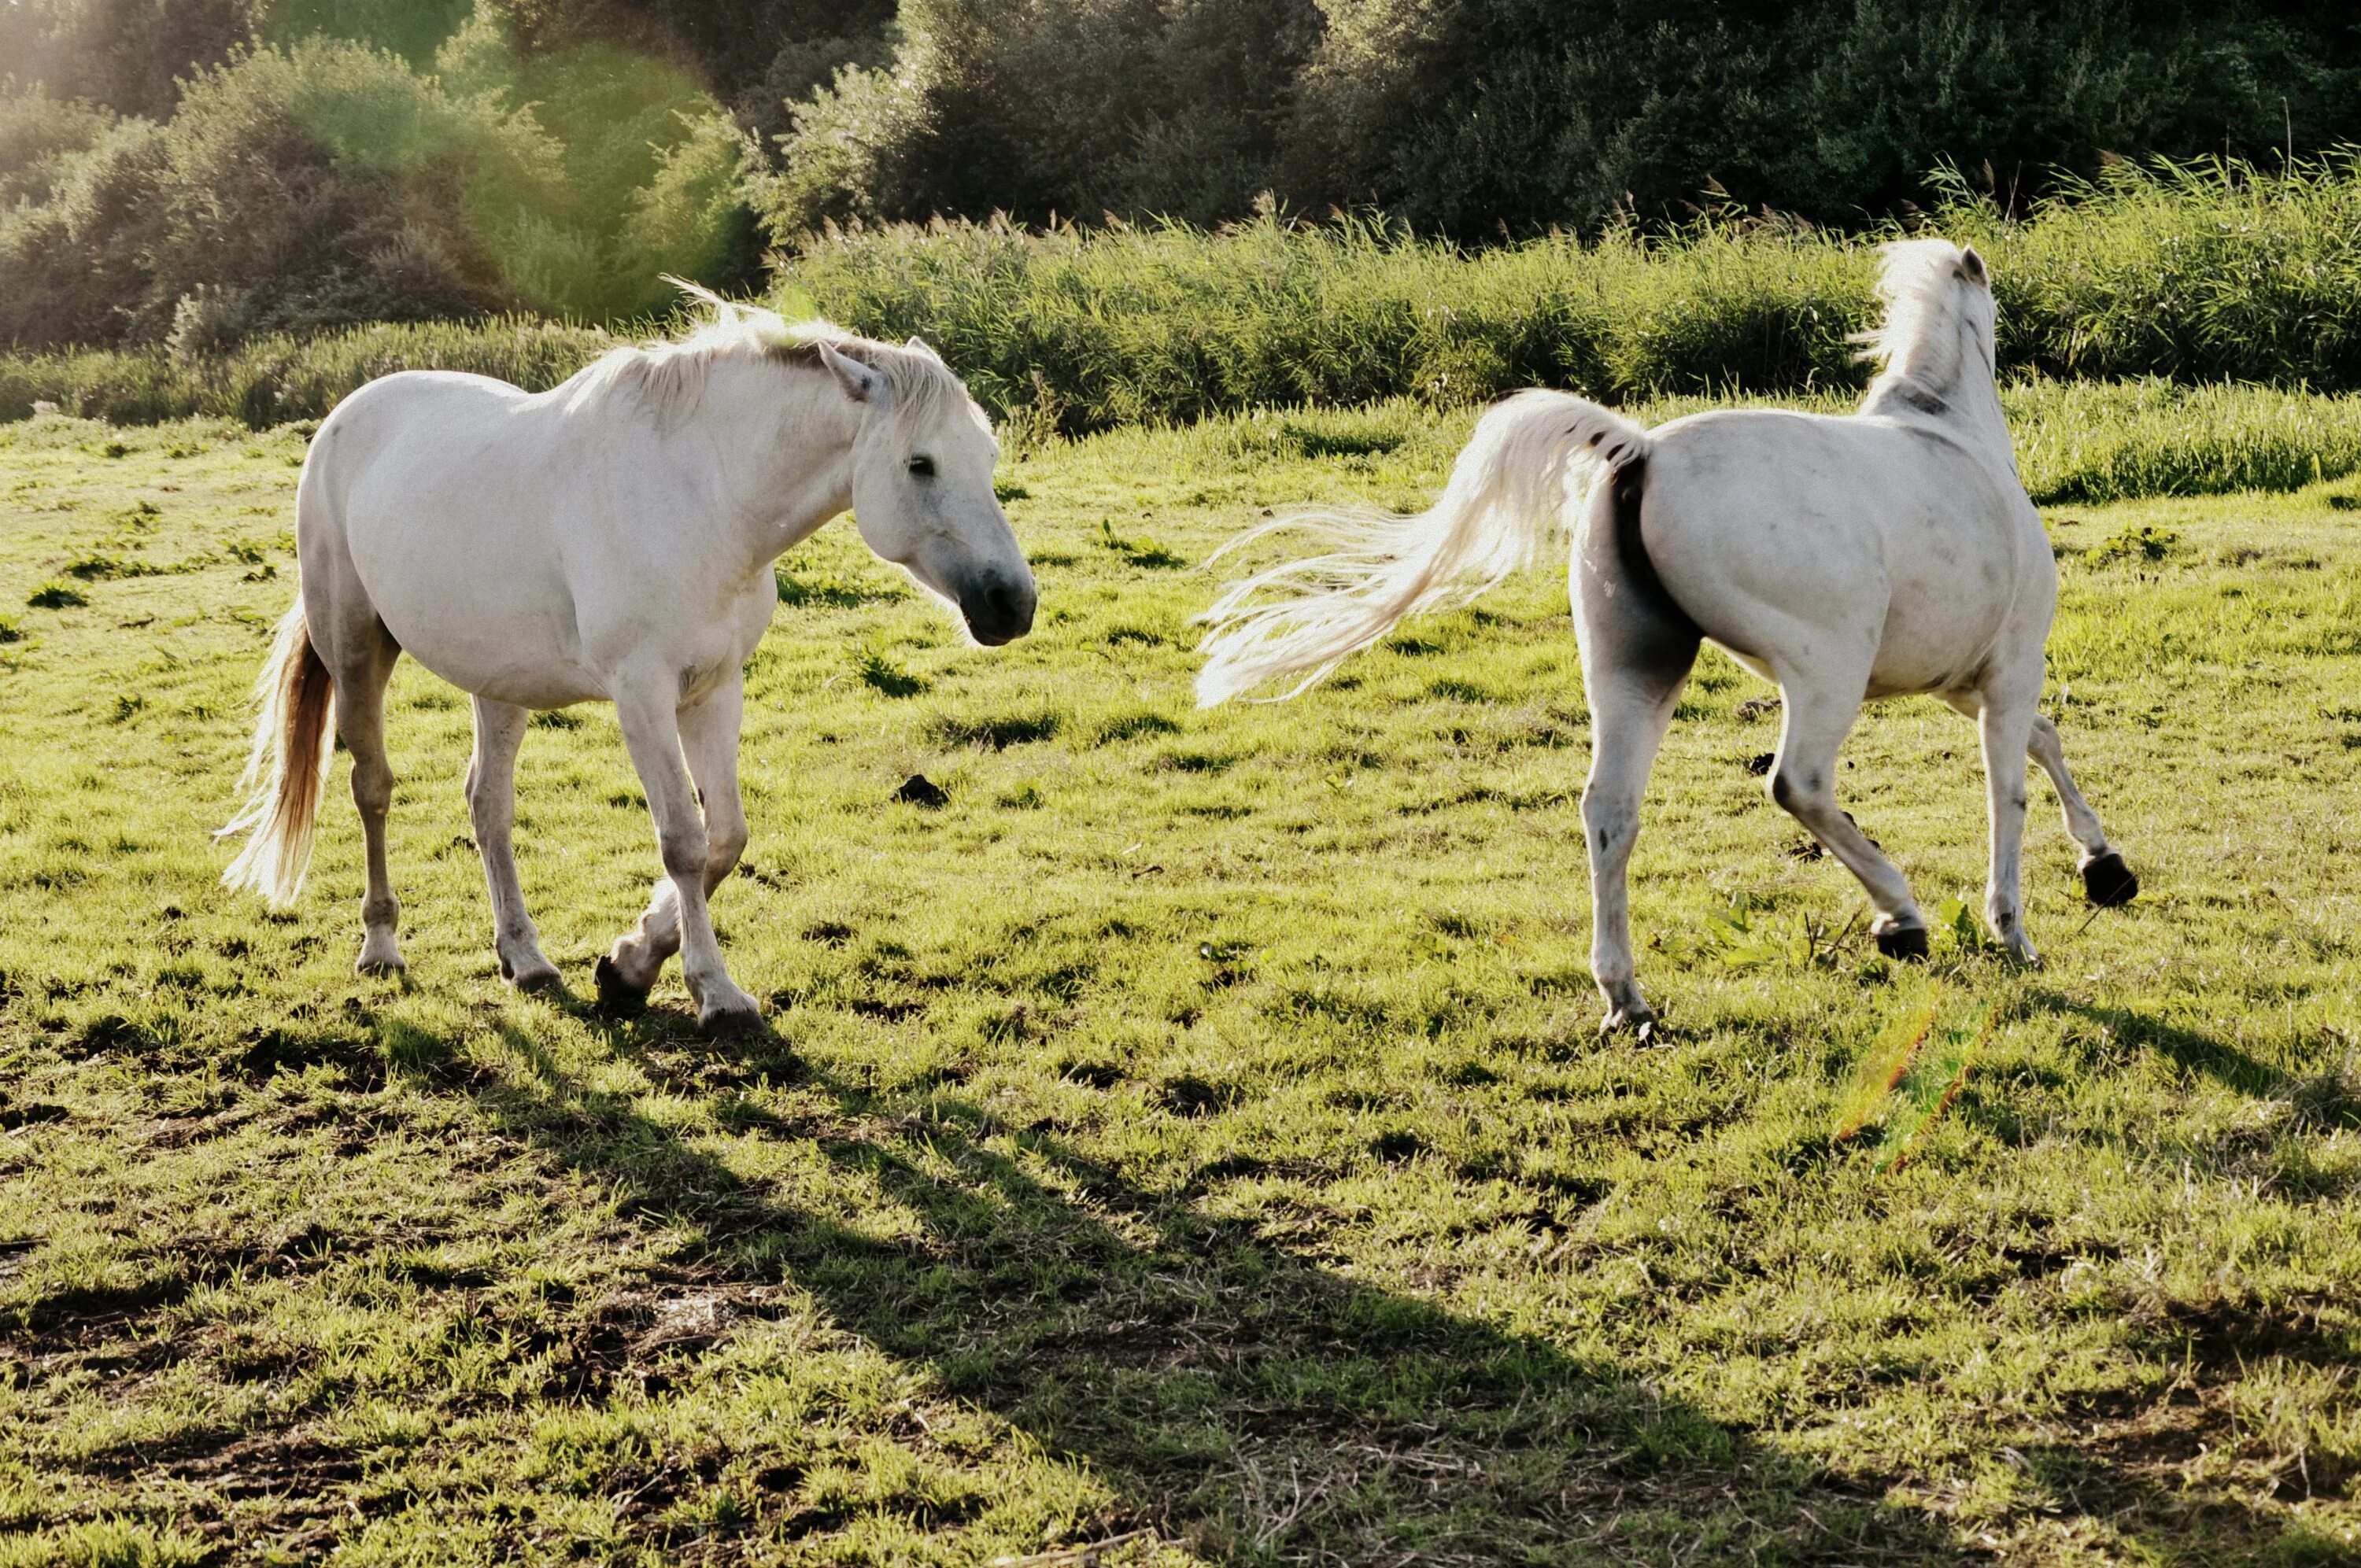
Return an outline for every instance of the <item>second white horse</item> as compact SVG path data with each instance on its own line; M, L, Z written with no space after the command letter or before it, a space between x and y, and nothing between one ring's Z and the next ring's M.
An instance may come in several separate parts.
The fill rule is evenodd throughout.
M1925 956L1928 931L1903 875L1838 806L1836 753L1864 700L1927 692L1979 723L1988 779L1991 846L1986 912L1993 937L2013 956L2032 962L2018 887L2028 751L2056 784L2093 902L2127 903L2138 885L2069 774L2057 729L2037 709L2059 580L2047 534L2020 482L1995 383L1993 297L1975 251L1930 238L1886 246L1881 284L1886 316L1866 341L1883 367L1853 416L1730 410L1697 414L1649 431L1583 398L1539 389L1518 394L1485 414L1436 506L1416 519L1331 515L1338 550L1236 583L1213 606L1198 695L1209 706L1282 677L1308 686L1410 614L1463 601L1528 563L1565 516L1576 516L1572 598L1594 729L1593 761L1581 807L1592 867L1594 978L1607 1004L1604 1027L1645 1027L1655 1016L1637 986L1629 929L1627 875L1646 777L1704 638L1781 687L1784 725L1769 792L1862 883L1873 907L1872 935L1889 956Z
M326 774L331 722L349 750L367 857L363 972L401 969L384 828L393 784L385 744L382 694L402 652L474 696L476 741L467 791L491 897L501 973L522 989L558 983L524 905L511 848L514 762L531 710L611 700L653 818L664 876L642 920L597 966L603 1000L627 1004L643 996L675 949L705 1027L750 1024L757 1006L727 975L707 901L740 859L748 833L736 776L743 669L774 613L774 559L851 506L867 544L955 608L978 642L999 645L1030 630L1037 587L993 489L997 448L987 420L942 361L920 343L895 347L707 297L707 323L681 342L615 351L557 389L535 396L486 377L420 371L382 378L342 401L314 436L296 490L301 597L282 623L260 684L264 706L249 763L250 806L225 832L251 835L225 878L284 905L301 889Z

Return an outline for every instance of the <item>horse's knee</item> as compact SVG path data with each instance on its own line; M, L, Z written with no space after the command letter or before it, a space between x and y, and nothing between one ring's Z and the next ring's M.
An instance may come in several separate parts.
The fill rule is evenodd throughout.
M707 872L708 882L716 882L726 876L736 867L742 856L749 841L749 831L743 827L712 830L708 836Z
M702 879L708 859L708 839L702 828L695 830L659 830L660 860L667 875L677 883Z

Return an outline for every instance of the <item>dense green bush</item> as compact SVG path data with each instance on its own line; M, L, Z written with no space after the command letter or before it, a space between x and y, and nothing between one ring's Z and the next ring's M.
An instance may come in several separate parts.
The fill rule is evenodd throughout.
M178 82L192 71L219 63L256 38L256 23L268 0L10 0L0 5L0 85L40 86L56 100L91 102L120 114L159 120L169 117L178 98Z
M461 318L525 308L586 320L626 320L668 301L667 270L715 284L744 280L756 251L752 218L738 191L743 138L717 104L685 76L620 55L589 51L520 60L489 25L468 27L445 47L436 73L368 44L321 37L240 52L188 78L171 120L160 126L35 90L0 97L0 194L16 198L0 212L0 339L22 347L153 341L170 334L182 352L205 352L253 334L305 333L367 321Z
M1236 217L1263 189L1297 212L1373 205L1424 233L1489 241L1568 225L1594 233L1621 211L1654 223L1712 199L1849 225L1925 201L1925 172L1946 159L1988 174L2002 202L2040 194L2059 167L2094 173L2107 156L2316 150L2348 134L2361 105L2361 35L2345 8L2305 0L1835 0L1679 7L1642 0L902 0L902 38L890 69L850 72L797 111L766 214L785 240L831 219L1081 215Z
M72 139L32 159L15 172L23 192L0 218L0 341L23 346L114 342L132 334L153 315L152 258L170 155L164 130L146 119L78 119Z
M832 219L1012 212L1040 220L1054 212L1093 216L1109 208L1207 223L1240 214L1271 178L1294 72L1318 38L1319 12L1310 0L902 0L899 49L889 71L850 70L795 113L796 133L785 141L784 172L770 189L765 215L775 234L792 236Z
M2106 154L2245 152L2320 148L2350 133L2361 95L2361 41L2345 6L2295 0L1806 0L1805 4L1667 7L1653 0L1324 0L1330 26L1303 78L1279 188L1299 203L1375 202L1424 231L1477 237L1557 223L1597 225L1620 206L1651 217L1723 188L1739 203L1847 225L1921 199L1924 174L1944 159L1990 170L2000 196L2037 192L2057 165L2092 170Z
M2361 124L2361 26L2330 0L1827 0L1669 6L1657 0L12 0L0 6L0 95L38 91L48 105L28 117L85 148L96 133L66 126L69 112L172 123L183 91L324 37L385 50L455 106L488 106L510 134L545 139L557 177L510 213L509 251L457 271L476 310L520 304L607 319L650 307L649 236L689 225L678 247L710 281L750 281L756 258L747 211L715 192L742 185L775 241L793 249L830 221L1121 215L1212 224L1244 217L1265 191L1286 211L1378 210L1424 234L1487 243L1570 227L1590 236L1627 217L1659 227L1707 204L1857 228L1927 203L1927 171L1949 159L2014 210L2119 156L2316 153ZM26 170L63 149L14 139L0 108L0 204L49 189ZM403 173L430 210L469 209L466 159ZM343 283L368 274L382 235L322 230ZM144 330L160 333L178 313L179 295L139 313ZM397 269L412 307L438 291L408 265Z
M394 55L354 43L312 38L288 50L264 49L194 78L166 132L171 160L161 192L151 295L158 314L206 288L223 293L246 318L229 336L390 320L437 319L476 313L501 298L487 271L518 249L520 216L547 208L557 182L553 150L529 123L501 114L483 99L456 98Z

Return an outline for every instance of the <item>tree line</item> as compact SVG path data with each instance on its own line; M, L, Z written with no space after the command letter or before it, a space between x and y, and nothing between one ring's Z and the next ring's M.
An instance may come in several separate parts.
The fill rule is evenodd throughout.
M1675 224L1706 207L1807 225L1867 226L1927 202L1929 172L1952 167L2006 212L2121 158L2297 159L2338 144L2361 119L2361 12L2308 0L16 0L0 5L0 337L19 347L158 341L196 356L258 334L518 311L613 322L663 308L665 271L727 287L754 283L766 249L798 251L837 227L946 216L1226 223L1269 208L1304 217L1374 211L1419 234L1466 243Z

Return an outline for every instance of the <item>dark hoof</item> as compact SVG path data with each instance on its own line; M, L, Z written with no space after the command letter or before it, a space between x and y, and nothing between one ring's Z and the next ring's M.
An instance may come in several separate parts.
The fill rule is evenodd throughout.
M594 971L598 1012L611 1017L633 1017L645 1010L648 990L631 985L608 956L602 956L597 961Z
M1930 948L1928 932L1925 927L1906 927L1875 933L1875 940L1880 953L1890 959L1906 961L1926 960L1929 956Z
M767 1031L759 1012L725 1011L699 1022L700 1032L708 1039L719 1041L746 1041L761 1038Z
M2084 864L2081 869L2088 900L2092 904L2103 907L2118 907L2131 903L2138 892L2139 883L2118 852L2110 851Z

